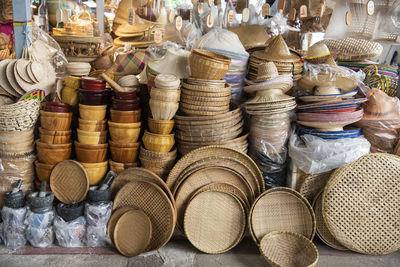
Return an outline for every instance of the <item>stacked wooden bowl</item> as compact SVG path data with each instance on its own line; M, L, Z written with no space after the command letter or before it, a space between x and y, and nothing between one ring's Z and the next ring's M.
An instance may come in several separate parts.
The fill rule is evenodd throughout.
M72 118L72 113L69 105L56 102L47 102L44 109L40 111L40 117L39 138L36 142L36 146L38 159L35 163L35 167L37 176L40 181L45 181L49 182L49 179L51 171L56 164L70 158L72 148L71 137L71 129L70 129Z
M113 207L113 213L109 221L107 228L107 233L110 239L119 252L125 256L132 257L140 254L144 252L156 250L164 246L170 239L174 231L177 218L175 201L169 188L161 178L152 172L143 168L129 168L118 175L114 180L111 185L112 194L115 195Z
M90 185L96 185L103 179L108 169L107 152L108 144L106 143L107 139L106 120L105 118L107 109L107 105L87 105L79 104L79 112L80 116L79 121L79 127L77 130L78 139L75 144L76 155L77 159L86 170L89 178Z
M77 89L81 88L81 82L82 78L77 76L67 76L65 79L65 86L62 90L62 102L68 104L72 106L76 106L79 102L79 90Z
M137 96L137 87L133 87L125 92L113 90L113 107L110 111L111 121L108 122L111 139L109 142L111 154L110 169L118 173L129 167L134 167L138 166L137 160L140 143L138 140L141 129L141 110L139 107L139 99ZM132 80L131 82L125 84L132 84Z
M84 77L82 78L81 87L82 87L79 91L79 103L85 105L106 105L108 104L108 100L109 90L106 89L105 85L106 85L105 81L90 77Z
M209 146L194 150L180 159L170 173L166 181L175 198L178 218L177 225L195 247L201 251L214 254L226 252L236 246L242 238L246 228L248 211L253 200L264 191L264 185L262 175L257 166L246 154L230 148L221 146Z
M177 115L175 117L176 127L175 125L177 147L180 153L184 155L197 148L210 145L222 145L234 148L243 152L246 153L248 145L247 142L247 135L243 135L243 114L240 108L236 108L231 111L222 114L211 116L203 116L191 117L187 116Z

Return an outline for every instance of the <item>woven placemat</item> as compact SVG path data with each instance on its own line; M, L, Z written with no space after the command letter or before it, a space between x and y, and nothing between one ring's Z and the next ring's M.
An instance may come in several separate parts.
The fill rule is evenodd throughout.
M158 175L151 171L147 169L138 167L129 168L118 174L118 176L114 178L110 188L112 193L113 198L121 188L126 184L133 181L142 181L156 184L165 192L172 204L174 208L174 224L177 218L177 213L175 201L173 195L170 190L166 184Z
M324 221L322 214L322 209L321 205L323 189L321 191L317 193L312 204L316 218L316 233L321 240L327 245L333 248L340 250L347 250L347 248L341 245L329 231Z
M184 217L184 228L186 236L193 246L204 253L216 254L225 252L236 246L240 241L245 231L246 219L246 214L240 201L233 195L228 193L213 191L206 191L198 194L189 202Z
M315 216L311 206L306 199L293 189L281 187L276 187L269 190L262 194L253 204L249 216L249 228L252 236L256 243L259 243L264 236L269 233L275 231L288 231L304 235L311 240L313 239L316 229Z
M319 257L318 249L316 247L310 240L303 236L292 232L280 231L274 231L264 236L261 241L259 249L262 255L271 266L288 266L295 267L304 266L311 267L316 265Z
M135 210L131 207L122 207L115 210L113 211L111 216L108 222L107 227L107 234L113 244L114 244L114 234L115 226L119 218L125 213L131 210Z
M146 251L156 250L166 244L170 239L175 229L174 216L174 208L169 198L159 186L153 183L141 181L133 181L123 186L118 192L114 200L113 210L126 206L141 210L149 217L152 225L152 237L149 245Z
M125 256L130 257L136 256L145 251L149 244L152 236L152 227L151 222L149 218L143 211L139 210L131 210L124 213L118 220L115 227L114 233L114 237L115 245L118 250L121 254Z
M302 195L311 203L313 200L315 196L320 190L324 188L329 179L332 172L330 171L331 172L326 172L318 174L304 174L304 177L300 178L302 180L297 186L296 190Z
M57 199L66 204L69 204L73 201L77 202L81 202L85 198L87 193L89 189L89 180L88 175L85 169L79 162L71 160L67 160L57 164L53 169L50 176L50 187Z
M183 225L184 213L189 200L193 197L194 193L202 187L209 184L216 183L226 183L234 186L238 188L244 192L249 192L250 189L243 178L239 174L235 172L230 169L219 167L211 167L209 168L204 168L196 171L189 175L181 185L178 189L175 196L176 200L176 204L178 215L178 224L181 228Z
M354 162L336 170L331 176L331 178L325 188L322 198L322 213L328 229L335 238L344 246L351 250L361 253L375 255L387 254L395 251L400 248L400 214L399 210L400 204L400 158L393 155L376 153L365 155Z
M222 146L207 146L192 151L184 156L176 163L174 167L171 171L167 179L166 183L170 189L174 186L181 172L188 166L192 164L205 158L212 157L216 157L230 159L235 159L247 166L252 173L254 178L259 181L261 192L265 190L264 180L262 174L259 169L255 163L250 157L243 153L234 149Z

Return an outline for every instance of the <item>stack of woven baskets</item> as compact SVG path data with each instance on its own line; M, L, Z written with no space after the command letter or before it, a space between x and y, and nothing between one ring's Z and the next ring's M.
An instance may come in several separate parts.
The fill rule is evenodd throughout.
M242 113L238 107L230 112L230 105L231 89L222 78L228 70L230 59L222 55L212 52L195 49L189 57L192 77L189 77L183 84L181 99L180 110L182 114L175 116L176 126L176 137L178 149L183 155L199 147L211 145L226 145L247 152L247 143L246 136L240 136L243 130L243 120Z
M174 120L172 120L179 106L180 94L180 80L175 74L158 74L155 79L155 83L156 87L151 88L150 95L150 105L152 116L148 118L148 129L144 134L142 139L144 147L141 148L140 159L143 167L152 171L164 179L165 179L173 165L174 165L177 153L176 149L171 151L175 144L175 136L172 132L174 125Z
M40 135L38 140L36 142L36 147L38 156L38 160L35 162L36 172L38 179L37 183L40 184L41 181L45 181L49 182L49 178L52 170L55 165L60 162L69 159L71 155L72 146L71 139L71 129L70 129L72 118L69 105L55 102L47 102L44 110L40 110L40 126L39 131Z
M20 189L25 192L33 189L32 187L35 175L34 174L33 163L37 157L34 154L34 135L33 131L39 114L40 104L38 100L31 100L27 101L21 101L17 103L8 105L4 105L0 107L0 159L2 167L0 171L0 207L2 207L4 194L14 188L15 184L20 178L24 181Z

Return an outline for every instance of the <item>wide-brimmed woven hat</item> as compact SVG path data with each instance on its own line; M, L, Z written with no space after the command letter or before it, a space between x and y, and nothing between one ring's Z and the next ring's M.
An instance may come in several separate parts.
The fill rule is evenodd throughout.
M399 105L398 101L394 98L388 96L383 92L378 89L373 89L368 93L367 97L369 101L363 104L364 114L362 120L398 120L400 115L399 114Z
M264 51L258 51L254 52L254 55L258 58L269 61L284 62L293 62L300 61L300 57L296 54L290 51L287 45L282 36L283 35L279 35L274 38L274 39L270 41L268 45L265 49Z
M148 30L150 26L146 24L131 24L133 25L127 24L123 24L119 26L115 32L116 35L120 37L130 37L143 36L145 31L147 31Z
M328 48L325 44L321 43L317 43L308 48L307 56L305 59L310 62L315 64L319 64L323 63L329 58L331 54Z

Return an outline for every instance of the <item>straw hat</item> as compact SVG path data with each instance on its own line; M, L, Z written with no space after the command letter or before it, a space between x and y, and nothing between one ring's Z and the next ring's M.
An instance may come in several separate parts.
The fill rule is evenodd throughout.
M264 46L267 41L269 37L263 26L259 25L249 25L245 24L247 25L243 25L236 27L234 27L227 29L237 34L241 42L245 48L247 50L255 47Z
M309 47L308 51L307 56L305 59L310 62L315 64L319 64L323 63L328 59L331 54L328 48L325 44L321 43L317 43Z
M257 77L254 81L254 82L259 83L257 82L262 82L273 79L274 78L279 76L278 70L273 62L269 62L261 64L260 64L258 68Z
M133 25L127 24L123 24L119 26L115 32L116 35L120 37L130 37L143 36L145 31L146 31L149 29L149 25L141 24L131 24Z
M268 62L259 65L258 68L257 78L252 81L245 79L246 83L251 85L245 87L244 89L247 93L251 93L262 90L276 89L280 89L285 92L293 86L293 80L291 75L279 75L277 68L273 62Z
M274 39L270 41L268 45L265 49L264 51L258 51L254 52L254 54L257 58L268 61L285 62L293 62L300 61L300 57L296 54L291 52L288 47L282 36L283 35L279 35L274 38Z
M394 100L397 98L389 97L383 92L375 88L370 91L366 97L370 100L363 104L364 111L363 120L392 120L399 119L399 102Z

